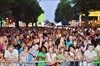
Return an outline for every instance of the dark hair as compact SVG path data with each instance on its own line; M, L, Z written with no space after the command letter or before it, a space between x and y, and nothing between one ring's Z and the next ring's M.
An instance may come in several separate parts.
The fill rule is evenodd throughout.
M15 38L18 36L20 35L16 35Z
M8 48L12 46L13 47L15 46L11 44L10 45L9 43Z
M88 48L90 46L95 46L92 44L88 44Z
M68 36L67 41L68 43L70 40Z
M71 48L76 49L74 45L70 45L68 49L68 51L70 51L70 47L73 47Z
M44 46L42 46L39 50L39 52L42 52L42 48L46 49L45 50L45 53L47 53L47 48Z
M4 55L4 50L1 50L0 53L3 53Z

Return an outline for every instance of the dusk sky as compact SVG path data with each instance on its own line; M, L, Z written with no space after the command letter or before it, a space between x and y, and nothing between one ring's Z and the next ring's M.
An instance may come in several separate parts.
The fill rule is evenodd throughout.
M49 20L50 22L54 22L55 15L54 14L58 4L60 1L58 0L41 0L40 3L40 5L44 11L45 12L46 20Z

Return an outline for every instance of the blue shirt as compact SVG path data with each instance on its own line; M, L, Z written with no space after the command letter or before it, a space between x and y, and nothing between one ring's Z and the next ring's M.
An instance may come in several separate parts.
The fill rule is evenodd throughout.
M19 55L20 55L20 54L23 50L20 48L18 51Z
M29 52L28 54L28 61L31 61L35 58L37 57L33 57ZM32 47L32 51L31 52L35 55L37 56L38 55L38 51L35 51Z

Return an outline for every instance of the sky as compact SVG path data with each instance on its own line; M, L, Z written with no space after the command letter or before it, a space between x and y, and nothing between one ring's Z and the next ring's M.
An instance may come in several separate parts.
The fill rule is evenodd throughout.
M39 3L42 8L44 11L46 18L46 20L49 20L50 22L54 22L55 14L54 16L55 12L55 11L59 2L61 1L57 0L41 0Z

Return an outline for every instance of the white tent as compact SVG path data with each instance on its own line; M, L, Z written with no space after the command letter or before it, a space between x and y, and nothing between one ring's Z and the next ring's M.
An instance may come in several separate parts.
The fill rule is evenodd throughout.
M21 21L19 21L19 26L26 26L26 24ZM12 24L6 25L10 27L15 27L15 22L13 22Z
M60 21L59 23L55 23L56 26L62 26L62 23Z

